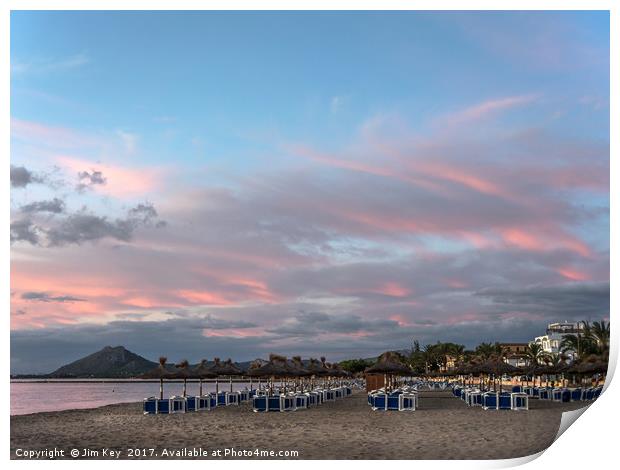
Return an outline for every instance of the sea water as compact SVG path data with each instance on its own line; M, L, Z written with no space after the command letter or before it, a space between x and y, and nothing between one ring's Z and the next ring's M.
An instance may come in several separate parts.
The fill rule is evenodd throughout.
M10 415L18 415L48 411L54 411L91 408L112 404L142 401L146 397L159 396L159 382L122 381L118 382L103 382L99 380L86 381L68 380L48 382L21 380L11 382L11 398ZM175 395L182 395L183 389L183 382L164 382L164 397L169 397ZM187 382L187 395L199 394L199 382ZM203 393L215 391L216 386L215 382L203 382ZM249 388L249 383L239 382L233 382L233 391ZM222 379L219 383L219 391L230 391L230 383Z

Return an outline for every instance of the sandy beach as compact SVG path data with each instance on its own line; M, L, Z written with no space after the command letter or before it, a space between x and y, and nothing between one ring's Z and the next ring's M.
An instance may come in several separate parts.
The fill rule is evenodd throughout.
M249 403L238 407L219 408L211 412L168 415L144 416L141 412L141 403L111 405L94 409L39 413L11 417L11 457L15 460L17 449L32 450L53 449L64 450L65 458L70 458L70 449L89 449L99 451L99 455L89 455L90 458L114 458L103 454L103 448L121 452L118 458L133 458L129 449L156 449L139 452L138 458L196 458L190 451L200 448L210 454L198 458L219 458L211 454L218 448L225 459L224 449L280 451L298 451L298 456L281 457L276 454L274 458L325 459L501 459L525 456L544 450L553 441L558 429L562 412L583 407L578 403L559 404L547 401L530 400L530 411L485 411L480 408L470 408L447 392L421 392L420 407L416 412L373 412L367 404L365 392L358 392L351 397L315 408L291 413L252 413ZM260 458L253 455L236 458Z

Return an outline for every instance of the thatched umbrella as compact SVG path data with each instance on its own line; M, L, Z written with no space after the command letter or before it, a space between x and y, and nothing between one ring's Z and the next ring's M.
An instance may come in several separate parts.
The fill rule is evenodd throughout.
M210 366L208 370L217 376L215 377L216 381L215 383L216 387L215 386L216 390L215 392L217 397L219 394L219 381L218 379L221 374L222 376L221 371L223 370L223 366L221 362L219 357L215 357L214 362L212 366Z
M233 386L232 377L241 375L243 373L240 368L235 365L229 357L222 365L220 375L227 376L229 377L230 385L230 392L233 393Z
M170 379L174 378L174 373L166 369L166 364L167 358L163 356L159 358L159 365L153 369L147 372L140 376L140 378L145 379L160 379L160 399L163 399L163 379Z
M382 354L374 365L366 369L364 373L376 373L383 374L385 383L387 390L388 384L388 376L390 379L395 375L411 375L412 372L409 366L406 365L401 362L398 355L393 352L389 351Z
M255 372L262 366L268 362L262 359L258 358L251 363L248 369L245 374L245 375L249 377L250 381L250 390L252 390L252 379L256 376L258 379L258 389L261 390L261 381L262 375L256 375Z
M175 365L176 370L173 372L174 378L183 380L183 392L182 396L185 397L187 396L187 379L195 377L189 367L189 362L185 359Z
M291 360L290 365L293 370L294 375L299 379L299 384L302 385L302 379L305 377L310 377L312 374L304 365L302 361L301 356L293 356ZM295 391L297 388L298 382L296 380L295 385ZM301 388L303 389L303 385Z
M496 389L495 384L495 378L498 377L500 378L499 383L499 391L501 394L502 388L502 384L501 377L505 374L515 374L521 371L520 369L505 362L500 358L491 358L486 361L480 365L481 371L487 374L493 375L493 379L494 389Z
M577 367L578 372L585 375L602 374L606 374L608 369L608 363L602 357L595 355L589 355L585 360L580 363ZM597 386L599 382L599 378L597 378Z
M291 372L290 368L286 367L286 358L274 354L270 354L268 362L257 366L259 367L251 367L248 372L247 375L251 377L267 377L271 378L270 394L273 387L273 380L277 377L281 378L282 377L290 376Z
M192 372L195 377L199 378L199 396L202 396L203 386L203 379L216 378L218 375L211 371L207 364L207 360L203 359L199 365L195 368L194 368Z
M329 372L322 366L320 361L315 358L310 358L309 363L305 368L310 372L311 378L311 387L314 388L314 378L319 377L325 377Z

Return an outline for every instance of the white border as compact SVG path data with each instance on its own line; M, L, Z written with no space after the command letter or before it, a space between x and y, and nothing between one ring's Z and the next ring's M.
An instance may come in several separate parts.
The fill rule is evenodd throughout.
M9 201L9 107L10 93L9 38L10 10L105 10L109 9L122 10L182 10L186 9L237 10L345 10L353 8L364 10L611 10L611 84L616 84L616 90L612 87L610 101L611 118L610 129L620 129L617 115L618 105L617 83L620 79L618 53L618 8L612 0L525 0L423 1L409 2L393 0L348 2L336 0L293 1L275 0L252 1L246 0L215 1L181 0L173 1L135 0L25 0L5 0L1 5L2 13L0 21L0 75L2 82L0 101L6 106L0 118L3 162L0 178L6 186L2 192L3 223L1 243L5 251L1 273L5 336L2 366L4 377L5 400L10 396L9 369L10 293L6 286L10 286ZM565 466L575 468L607 467L606 463L616 460L618 450L615 429L620 413L615 401L620 395L617 381L608 380L604 394L548 450L539 455L505 461L406 461L405 465L423 466L431 465L433 470L453 469L500 468L526 464L524 468L558 469ZM611 239L619 240L618 220L613 211L618 205L618 136L612 132L610 137L611 151ZM278 467L315 468L318 462L310 461L271 461L265 462L233 461L222 465L262 467ZM617 251L611 245L611 312L617 311L616 295L618 284L615 274L618 258ZM612 331L612 351L609 368L615 369L620 338L616 315L611 313ZM5 448L4 457L9 460L9 416L6 412L2 429L2 442ZM337 461L338 467L376 468L377 462ZM134 466L167 468L171 462L161 461L136 461ZM102 468L110 466L108 461L92 461L87 465ZM17 467L32 464L26 461L9 461ZM84 463L55 462L57 466L82 465ZM206 461L188 462L182 465L209 465ZM31 465L46 465L43 461ZM120 465L130 465L126 460Z

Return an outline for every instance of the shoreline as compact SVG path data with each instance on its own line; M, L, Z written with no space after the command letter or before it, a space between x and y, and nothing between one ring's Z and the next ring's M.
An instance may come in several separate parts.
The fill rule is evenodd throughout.
M314 408L287 413L253 413L249 404L219 408L208 412L171 415L142 415L141 402L107 405L94 408L35 413L11 416L11 459L18 459L16 449L33 451L58 448L69 452L72 448L99 450L106 449L120 452L118 457L87 455L79 458L137 458L142 459L165 458L222 458L351 459L501 459L521 457L539 452L547 448L557 434L562 412L584 407L584 403L560 403L532 400L528 411L490 411L467 407L462 401L445 392L421 392L420 408L413 412L373 412L367 404L365 392L358 392L350 397ZM182 449L224 450L297 451L298 456L240 455L235 456L195 454ZM129 456L130 449L154 449L155 455ZM164 449L180 453L173 455L160 455Z

